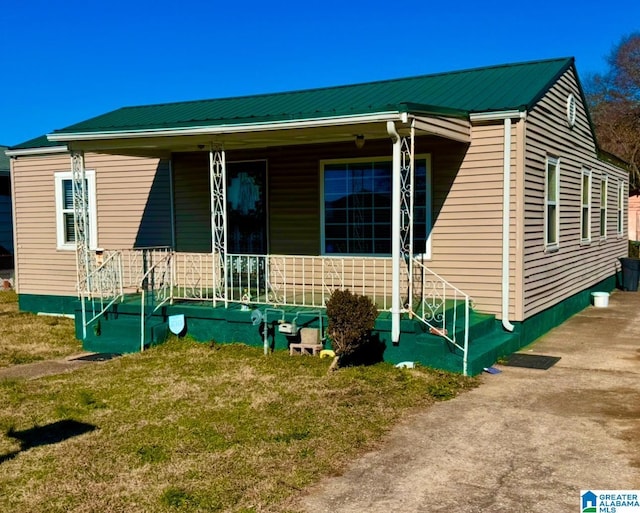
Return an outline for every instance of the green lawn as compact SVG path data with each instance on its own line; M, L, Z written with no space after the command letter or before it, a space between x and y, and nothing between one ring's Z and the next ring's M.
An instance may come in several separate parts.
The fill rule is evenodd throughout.
M33 380L0 380L0 510L14 513L61 512L229 512L295 511L296 500L304 489L324 476L339 474L352 459L372 448L399 418L418 407L428 407L434 400L447 399L478 382L469 378L423 369L397 369L387 364L347 368L328 374L329 359L306 356L290 356L283 350L265 357L261 348L238 345L209 345L175 338L148 351L86 366L75 372ZM41 327L48 341L67 320L58 318L58 324ZM51 354L79 348L77 341L72 345L52 343ZM35 317L14 312L16 324L23 317L28 324Z
M82 351L81 343L74 337L74 320L64 317L42 316L18 311L17 298L14 291L0 291L0 368L12 365L48 359L61 358Z

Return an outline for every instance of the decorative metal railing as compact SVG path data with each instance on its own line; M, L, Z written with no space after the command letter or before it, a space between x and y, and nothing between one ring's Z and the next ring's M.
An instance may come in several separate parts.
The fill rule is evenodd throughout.
M105 256L115 253L120 253L122 283L123 289L134 289L137 291L142 282L142 278L150 267L156 262L161 259L168 253L172 251L170 247L143 247L145 248L121 249L105 251Z
M462 352L463 362L463 374L467 376L469 319L471 300L469 296L436 274L425 266L421 259L415 258L413 264L413 294L412 303L408 307L411 313L427 325L432 333L442 336Z
M144 273L140 282L141 298L141 329L140 350L144 351L146 335L146 325L151 316L163 306L172 300L173 296L173 267L172 265L174 252L166 252L154 255L158 259L154 260L150 259L146 262L149 266L145 273Z
M370 297L381 310L388 310L391 300L391 262L389 258L379 257L347 257L268 255L226 255L227 273L226 284L213 285L212 276L222 276L221 270L212 268L219 260L208 254L176 253L174 263L174 281L173 298L185 300L207 300L224 302L324 308L326 301L333 290L344 287Z
M391 259L387 257L350 257L271 255L226 255L226 283L222 283L215 277L225 276L221 269L222 259L209 253L181 253L162 247L105 251L103 263L91 271L88 276L93 309L85 327L101 315L129 289L141 294L141 350L144 349L146 326L149 318L165 304L180 300L250 304L255 305L289 306L323 308L332 291L339 289L348 289L371 298L380 311L389 311L391 304ZM413 259L413 266L407 266L401 276L401 290L406 291L403 310L427 325L431 332L441 336L463 353L463 373L467 373L468 338L470 297L426 267L421 259ZM413 277L409 281L409 268Z
M91 259L89 265L84 268L89 270L86 279L86 288L85 296L82 301L83 315L83 334L86 334L86 328L94 321L104 314L113 304L122 299L123 293L121 274L121 252L114 251L105 257L104 255ZM86 307L91 308L89 317L87 316ZM102 260L97 260L97 258L102 258Z

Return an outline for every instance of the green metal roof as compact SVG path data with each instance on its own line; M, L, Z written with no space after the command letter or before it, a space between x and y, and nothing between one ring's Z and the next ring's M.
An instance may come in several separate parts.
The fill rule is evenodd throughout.
M10 161L9 157L6 156L5 151L7 148L6 146L0 145L0 174L7 173L9 172L10 168Z
M573 58L555 59L513 64L352 85L269 94L122 108L52 132L56 134L86 134L173 129L316 119L337 116L353 116L389 112L424 112L465 117L471 113L518 109L529 110L548 89L574 63ZM25 143L13 148L24 147Z
M47 135L42 135L37 137L16 145L10 147L9 150L31 149L36 148L44 148L65 146L65 143L50 141L47 137Z

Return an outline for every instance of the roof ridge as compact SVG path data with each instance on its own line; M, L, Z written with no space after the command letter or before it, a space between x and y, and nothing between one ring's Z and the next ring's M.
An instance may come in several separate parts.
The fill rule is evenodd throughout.
M166 106L195 104L229 100L242 100L254 98L281 96L293 94L310 93L322 91L346 89L355 87L404 82L448 75L453 76L468 73L511 67L529 66L537 64L566 61L574 61L574 57L562 57L512 63L507 63L456 70L424 74L407 77L401 77L348 84L282 91L259 93L236 96L227 96L216 98L204 98L196 100L188 100L172 102L164 102L153 104L133 105L121 107L111 112L115 112L133 109L154 108Z

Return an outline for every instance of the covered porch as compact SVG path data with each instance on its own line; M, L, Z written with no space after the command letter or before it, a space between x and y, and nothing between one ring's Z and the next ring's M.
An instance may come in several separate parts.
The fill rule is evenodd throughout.
M461 354L460 371L467 373L471 298L426 267L431 251L430 233L439 208L433 198L436 187L431 169L432 157L461 161L470 141L470 124L464 117L399 113L279 126L264 124L209 128L201 133L190 132L56 135L52 137L71 142L79 292L82 308L82 338L87 338L87 330L128 294L140 294L141 315L140 348L145 348L147 325L154 314L183 303L206 304L215 309L296 308L323 309L331 290L347 289L373 298L388 329L388 347L400 347L403 319L422 324L421 332L430 332ZM97 251L89 246L86 182L83 154L87 152L167 158L171 161L170 245L162 248L107 248ZM446 192L454 176L439 184ZM344 183L337 186L331 180L336 177Z

